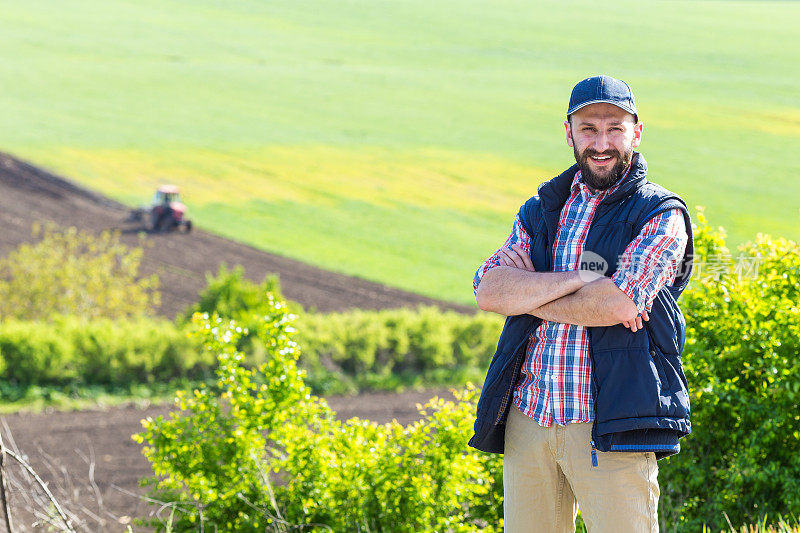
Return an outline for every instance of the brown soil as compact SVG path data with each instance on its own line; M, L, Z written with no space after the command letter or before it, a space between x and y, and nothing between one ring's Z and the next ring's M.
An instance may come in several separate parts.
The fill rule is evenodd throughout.
M427 305L434 305L463 312L473 312L474 308L439 301L372 282L327 271L195 229L188 234L178 232L145 234L153 246L146 246L142 266L142 274L158 273L161 282L162 304L159 312L171 319L197 300L198 293L205 285L206 273L217 273L221 262L229 266L242 265L249 278L260 282L267 273L278 273L284 295L308 308L324 311L333 311L353 308L379 309ZM61 227L74 226L83 230L100 231L108 229L120 230L125 244L136 246L142 228L140 224L125 223L131 209L55 175L6 154L0 153L0 258L20 244L33 240L31 232L34 223L54 222Z
M169 413L170 406L159 405L142 408L132 406L105 410L35 414L13 414L5 417L8 428L2 430L7 445L11 434L15 445L28 459L63 505L82 517L91 531L123 531L133 518L151 516L160 506L148 504L141 499L145 491L137 485L141 478L152 475L149 464L141 454L141 446L131 440L131 435L141 430L140 420ZM356 416L382 423L395 419L404 425L418 419L416 404L427 402L433 395L453 399L446 389L419 392L395 393L372 393L351 397L329 397L328 402L342 420ZM24 531L29 529L34 519L22 512L23 497L18 490L12 490L10 496L17 518L15 525ZM95 519L88 519L87 510L103 520L102 524ZM12 473L19 477L19 469L12 468ZM90 477L90 465L95 466ZM93 490L92 478L98 490Z

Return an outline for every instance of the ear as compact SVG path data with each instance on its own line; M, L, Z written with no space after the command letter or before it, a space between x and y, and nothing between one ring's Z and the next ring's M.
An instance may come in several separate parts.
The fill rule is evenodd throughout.
M633 132L634 132L633 145L634 148L639 146L641 142L643 129L643 122L639 122L635 124Z
M567 144L569 147L573 147L572 135L571 134L571 125L568 119L564 123L565 128L566 132L566 138Z

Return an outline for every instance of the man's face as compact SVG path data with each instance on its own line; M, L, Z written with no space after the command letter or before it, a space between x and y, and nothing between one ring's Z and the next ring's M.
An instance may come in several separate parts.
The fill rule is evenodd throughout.
M573 113L565 124L567 136L567 144L573 148L576 161L586 184L595 191L608 189L622 177L630 164L634 149L640 145L643 126L642 123L634 123L633 115L614 105L606 103L589 104Z

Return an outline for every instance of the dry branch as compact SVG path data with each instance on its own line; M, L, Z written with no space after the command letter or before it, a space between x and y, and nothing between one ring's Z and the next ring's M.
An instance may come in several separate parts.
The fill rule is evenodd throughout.
M0 499L2 502L3 512L6 524L7 533L13 533L13 528L10 507L7 493L5 475L5 461L6 449L3 441L2 432L0 432Z
M67 531L72 533L76 533L70 521L57 501L50 491L46 484L26 461L17 454L3 446L2 453L6 454L17 461L35 480L45 493L62 520Z

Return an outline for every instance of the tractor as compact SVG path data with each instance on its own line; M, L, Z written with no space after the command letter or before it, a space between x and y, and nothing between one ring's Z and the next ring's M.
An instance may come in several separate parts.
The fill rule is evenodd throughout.
M137 209L131 212L129 220L144 223L147 229L154 232L166 232L178 229L187 232L192 230L192 222L185 217L186 207L180 200L180 195L178 187L171 185L160 185L155 193L151 206Z

